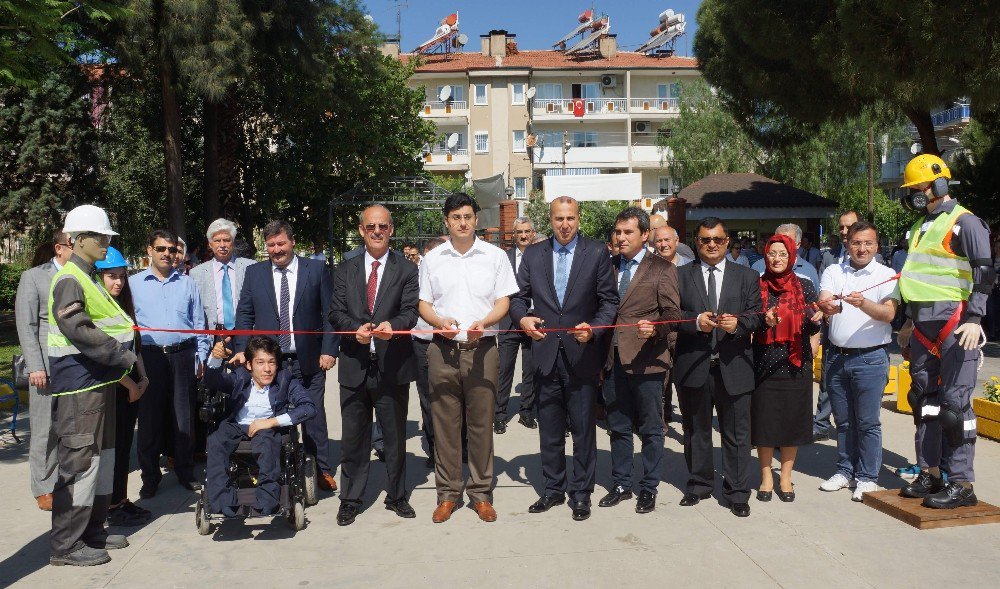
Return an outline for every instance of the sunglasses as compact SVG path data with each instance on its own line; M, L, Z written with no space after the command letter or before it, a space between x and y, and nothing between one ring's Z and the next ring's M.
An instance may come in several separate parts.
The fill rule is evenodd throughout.
M381 223L377 224L373 223L370 223L363 226L365 230L369 232L373 232L377 229L381 231L388 231L390 224Z
M699 237L699 242L703 245L708 245L713 243L717 245L722 245L727 241L728 237Z
M156 246L153 248L155 252L160 253L167 251L172 254L178 253L180 247L174 246Z

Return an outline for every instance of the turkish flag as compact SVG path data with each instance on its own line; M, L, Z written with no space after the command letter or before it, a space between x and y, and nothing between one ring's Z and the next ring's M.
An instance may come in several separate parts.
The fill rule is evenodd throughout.
M585 113L585 103L582 98L578 98L573 100L573 113L575 117L583 117Z

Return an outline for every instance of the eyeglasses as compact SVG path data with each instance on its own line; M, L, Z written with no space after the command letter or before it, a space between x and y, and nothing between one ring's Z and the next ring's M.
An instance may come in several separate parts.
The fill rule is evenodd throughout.
M66 243L65 243L58 242L53 245L55 246L61 246L65 247L72 248L72 244L68 242Z
M109 245L111 240L111 236L98 233L90 232L85 232L78 235L77 240L84 238L91 238L95 240L103 246Z
M370 223L363 226L365 230L369 232L373 232L377 229L381 231L387 231L391 225L383 223L376 224L374 223Z
M728 239L727 237L699 237L699 242L703 245L708 245L713 243L717 245L721 245L725 243Z
M153 248L155 252L160 253L167 251L172 254L178 253L180 247L174 246L156 246Z
M872 248L877 244L872 241L851 241L850 246L855 248L860 247Z
M785 252L770 252L765 256L770 259L789 259L789 254Z

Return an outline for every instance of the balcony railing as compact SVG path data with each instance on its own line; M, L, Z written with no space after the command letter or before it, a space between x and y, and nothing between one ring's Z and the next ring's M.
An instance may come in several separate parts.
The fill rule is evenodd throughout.
M467 149L463 148L451 150L435 147L432 151L424 153L424 164L447 164L451 163L458 164L468 164L468 159L469 153Z
M451 114L458 111L468 110L468 101L444 101L426 101L423 106L422 112L424 115L441 114Z
M585 98L584 105L586 114L624 114L626 108L627 100L623 98ZM533 99L533 111L535 115L554 114L573 114L573 99Z
M970 105L959 105L930 115L935 128L942 127L955 122L967 122L971 115L971 110Z
M654 113L659 112L663 113L670 112L679 112L679 98L632 98L629 103L631 112L650 112Z

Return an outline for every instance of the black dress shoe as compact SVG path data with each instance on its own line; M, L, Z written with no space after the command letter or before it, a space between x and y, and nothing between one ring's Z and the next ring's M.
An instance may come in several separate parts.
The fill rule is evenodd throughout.
M575 521L583 521L589 518L591 514L591 508L590 504L578 503L572 508L572 519Z
M386 503L385 508L396 513L400 517L409 519L416 517L415 511L405 498L392 503Z
M202 487L201 483L197 481L180 481L180 486L188 490L188 491L197 492L201 491Z
M642 514L651 512L651 511L655 510L656 496L652 493L648 491L640 491L635 509L636 513Z
M793 502L795 499L795 491L785 492L779 489L776 489L775 492L780 500L783 502Z
M757 490L756 497L757 501L764 502L768 502L772 500L773 491L769 491Z
M556 506L564 504L566 501L565 496L556 496L549 495L541 497L528 508L529 513L542 513Z
M748 503L733 503L730 507L731 512L738 517L748 517L750 514L750 507Z
M967 488L960 483L951 481L939 492L924 498L922 505L929 508L940 509L952 509L964 506L974 506L978 504L978 500L971 486Z
M693 506L698 504L702 499L706 499L711 496L710 494L700 495L693 493L687 492L689 493L685 493L683 497L679 503L680 506Z
M357 504L346 502L342 502L337 514L336 522L340 526L346 526L352 524L355 520L360 510Z
M525 427L531 429L537 429L537 422L533 416L529 414L521 414L518 420L519 423Z
M158 484L152 484L144 483L141 487L139 493L140 498L147 499L154 497L156 495L158 488Z
M928 472L923 469L914 480L900 490L900 495L904 497L913 498L925 498L940 492L946 487L943 478L935 478Z
M633 498L633 494L631 490L627 489L620 485L619 485L610 490L612 491L599 501L599 507L609 507L614 506L624 500L629 500Z
M495 434L502 434L506 433L506 421L502 419L496 418L494 421L493 429Z

